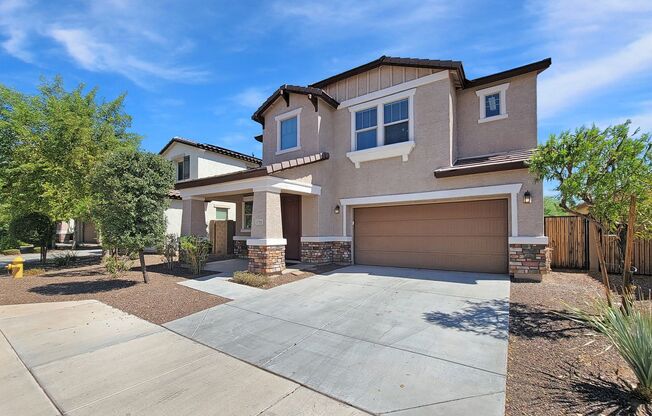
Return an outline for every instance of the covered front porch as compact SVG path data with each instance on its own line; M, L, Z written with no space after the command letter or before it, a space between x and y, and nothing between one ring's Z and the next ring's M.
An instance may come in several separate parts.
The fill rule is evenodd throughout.
M249 272L268 274L280 273L285 269L286 261L302 261L302 231L303 209L310 210L317 207L317 200L321 193L321 187L305 181L290 180L272 175L257 169L179 183L177 187L182 200L183 210L181 225L181 235L207 236L207 227L204 204L211 201L231 202L236 204L236 215L235 234L233 238L233 252L238 257L248 259Z

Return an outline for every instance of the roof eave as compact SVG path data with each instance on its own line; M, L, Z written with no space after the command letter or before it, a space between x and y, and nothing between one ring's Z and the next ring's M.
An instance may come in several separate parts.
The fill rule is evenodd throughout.
M533 72L539 73L545 70L550 66L552 62L551 58L547 58L542 60L493 74L471 80L464 80L464 89L472 88L488 84L499 81Z

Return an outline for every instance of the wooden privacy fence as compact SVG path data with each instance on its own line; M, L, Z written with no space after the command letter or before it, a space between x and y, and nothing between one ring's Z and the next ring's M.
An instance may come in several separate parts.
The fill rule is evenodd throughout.
M549 239L549 247L553 249L551 256L551 267L556 268L594 270L598 269L597 257L594 247L591 246L595 232L594 227L589 225L586 219L576 216L556 216L554 217L545 217L545 234ZM632 264L636 269L636 274L652 275L652 240L644 240L634 239ZM618 248L618 241L616 236L602 236L606 257L607 268L610 273L622 273L621 258Z
M235 221L211 220L209 224L209 238L212 245L212 254L220 256L225 256L233 253L233 236L235 233Z

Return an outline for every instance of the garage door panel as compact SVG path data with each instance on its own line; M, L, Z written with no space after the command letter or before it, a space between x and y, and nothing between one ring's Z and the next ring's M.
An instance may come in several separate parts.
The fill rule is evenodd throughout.
M362 222L384 220L397 217L397 208L400 208L400 216L413 219L447 219L489 217L500 218L504 217L501 212L506 205L506 200L487 200L485 201L473 201L430 204L425 204L361 208L359 209L365 213L356 219Z
M356 261L356 263L382 266L399 267L415 267L436 269L445 270L460 270L460 264L464 264L463 271L487 273L505 273L505 267L502 257L493 255L475 255L461 254L457 255L453 254L435 255L431 253L422 253L410 252L406 253L374 251L368 252L356 252L356 256L361 255L364 260L363 262Z
M398 235L409 236L426 235L449 236L459 235L465 226L469 223L469 219L429 219L425 220L407 219L402 220L388 221L370 221L359 223L356 220L356 232L360 236L375 236ZM506 225L506 218L489 218L479 222L475 222L472 235L489 236L504 236Z
M417 252L427 252L443 254L448 253L455 253L464 254L470 252L478 252L503 256L507 242L507 238L502 238L499 240L493 237L469 236L456 236L443 238L430 236L374 236L360 239L356 246L356 250L378 251Z
M495 200L471 201L448 203L360 208L354 209L354 256L356 263L387 266L433 268L437 269L501 273L507 272L508 223L507 218L507 199Z

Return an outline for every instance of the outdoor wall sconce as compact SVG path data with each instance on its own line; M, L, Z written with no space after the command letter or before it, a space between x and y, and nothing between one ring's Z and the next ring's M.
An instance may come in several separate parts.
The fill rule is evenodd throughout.
M526 204L530 204L531 202L531 194L528 189L528 191L525 192L523 196L523 202Z
M336 205L334 209L334 213L336 214L340 214L340 210L341 210L339 205Z

